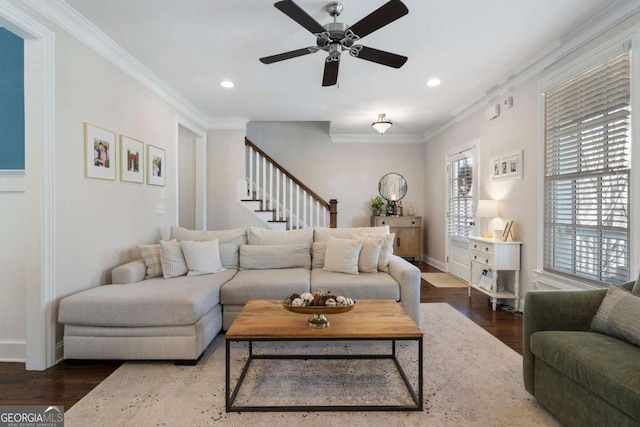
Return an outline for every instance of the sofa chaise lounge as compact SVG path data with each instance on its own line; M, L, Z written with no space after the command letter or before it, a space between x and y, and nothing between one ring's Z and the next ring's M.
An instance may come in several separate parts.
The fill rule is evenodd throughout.
M311 292L318 289L359 299L393 299L399 302L406 312L418 323L420 302L420 270L407 261L390 253L394 237L387 227L320 228L286 231L245 228L217 231L198 231L172 226L170 238L180 242L208 242L217 240L223 270L214 274L180 276L166 279L162 277L148 278L150 269L149 260L136 260L112 269L112 284L92 288L64 298L60 301L59 320L64 326L64 359L95 359L196 361L216 335L229 327L249 299L282 299L294 293ZM326 270L325 254L335 261L335 253L326 248L358 240L362 241L355 259L359 266L365 247L379 249L374 262L381 270L351 274ZM387 244L387 265L382 254ZM348 255L353 259L353 250Z

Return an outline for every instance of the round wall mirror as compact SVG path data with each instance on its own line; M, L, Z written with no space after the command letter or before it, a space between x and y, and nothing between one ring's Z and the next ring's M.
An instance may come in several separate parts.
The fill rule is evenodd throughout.
M392 201L399 201L406 195L407 189L407 183L404 177L396 173L388 173L381 178L378 188L380 194L385 200Z

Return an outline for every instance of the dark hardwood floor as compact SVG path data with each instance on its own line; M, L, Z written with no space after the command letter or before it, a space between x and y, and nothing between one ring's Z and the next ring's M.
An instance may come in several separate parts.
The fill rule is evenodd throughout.
M120 366L122 362L99 362L82 365L69 365L63 362L45 371L26 371L23 363L0 363L0 405L63 405L67 410L88 393ZM500 309L493 313L486 296L476 291L472 291L472 298L467 297L467 288L438 288L422 280L421 293L421 302L428 303L444 302L448 303L517 352L522 354L522 317ZM439 272L439 270L424 263L415 263L424 272Z

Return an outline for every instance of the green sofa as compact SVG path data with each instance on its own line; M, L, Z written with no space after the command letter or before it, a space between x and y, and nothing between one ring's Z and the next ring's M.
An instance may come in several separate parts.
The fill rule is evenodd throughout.
M619 339L595 332L589 331L592 319L605 296L607 289L599 290L557 291L531 291L526 294L525 301L523 340L523 372L525 389L566 426L640 426L640 347ZM632 291L635 281L621 286Z

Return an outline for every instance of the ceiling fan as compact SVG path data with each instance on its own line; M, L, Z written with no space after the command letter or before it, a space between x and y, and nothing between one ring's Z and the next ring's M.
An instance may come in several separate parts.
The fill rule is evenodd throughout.
M269 64L317 52L321 49L329 53L325 62L322 86L331 86L337 83L339 65L342 52L347 50L351 56L391 67L398 68L402 67L408 59L407 57L355 44L358 40L400 18L408 13L407 7L399 0L391 0L353 25L337 22L337 18L343 10L343 5L339 2L331 2L325 8L333 19L333 23L321 25L291 0L278 1L274 6L316 36L316 45L271 56L260 58L261 63Z

